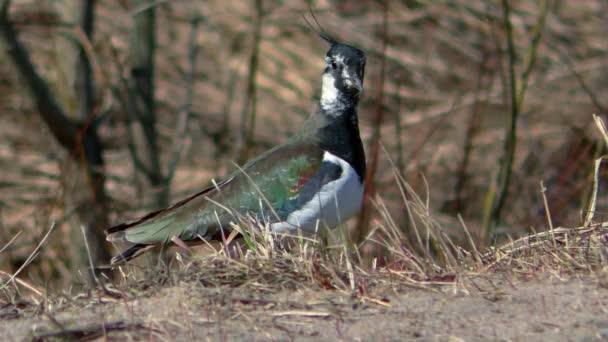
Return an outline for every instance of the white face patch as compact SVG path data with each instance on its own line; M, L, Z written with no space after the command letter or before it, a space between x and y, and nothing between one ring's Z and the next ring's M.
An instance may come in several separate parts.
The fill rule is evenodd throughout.
M326 151L323 158L323 162L329 162L341 166L342 172L339 178L324 185L314 197L300 209L291 213L287 218L285 222L279 222L271 225L272 230L278 233L286 231L294 231L299 227L306 233L315 233L316 229L326 227L333 228L344 222L358 211L362 202L364 187L357 173L349 163L342 159Z
M334 108L339 107L339 92L335 85L335 80L333 76L329 73L325 73L322 78L322 87L320 103L322 108L327 111Z
M322 85L321 98L320 102L321 106L327 113L332 114L340 113L344 109L345 105L340 99L340 91L335 86L335 79L331 73L327 71L322 78ZM328 67L331 67L332 62L339 64L342 68L342 77L347 83L350 82L347 67L344 62L344 57L340 55L337 55L332 58L326 56L325 61Z

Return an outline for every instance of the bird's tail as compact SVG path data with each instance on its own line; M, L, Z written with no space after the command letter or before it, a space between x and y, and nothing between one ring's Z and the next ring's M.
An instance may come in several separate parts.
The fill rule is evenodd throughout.
M158 246L154 245L140 244L136 244L121 252L120 254L113 257L110 262L110 266L116 266L121 265L149 251Z

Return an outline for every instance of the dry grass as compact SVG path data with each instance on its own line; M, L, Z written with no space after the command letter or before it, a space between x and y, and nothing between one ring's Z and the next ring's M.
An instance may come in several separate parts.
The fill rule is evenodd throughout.
M185 283L197 284L205 288L237 288L253 292L274 293L291 292L299 289L330 290L383 305L383 300L380 294L388 288L417 288L431 290L444 285L466 286L462 280L473 275L490 276L498 272L516 275L530 275L547 273L560 277L581 272L605 271L608 264L608 223L593 223L591 215L587 226L575 228L555 228L533 234L487 249L480 249L463 223L462 228L468 239L466 245L460 245L451 239L444 226L436 220L427 200L418 196L395 168L395 181L403 196L403 208L409 213L411 230L409 235L395 223L379 195L374 202L381 218L362 245L356 246L344 241L344 228L339 228L321 241L301 236L278 235L241 219L219 247L210 246L206 255L193 255L190 250L180 249L169 266L161 263L149 268L135 264L119 267L117 280L101 279L96 289L101 297L118 298L130 298L152 294L165 287L178 287ZM55 297L17 277L19 270L11 275L2 272L2 299L7 306L28 303L60 306L66 304L65 298L69 293ZM366 258L362 253L362 248L370 245L383 252L376 258ZM34 258L39 257L44 238L23 265L27 266ZM594 208L597 196L592 196L589 206ZM3 249L20 237L16 236ZM598 119L598 127L602 128L602 122Z
M399 304L390 299L396 293L407 293L418 289L443 292L446 287L462 293L481 292L493 301L501 297L500 290L481 290L478 284L481 279L495 284L497 275L504 274L512 282L522 278L551 276L560 279L568 279L573 275L598 273L598 279L606 272L608 251L608 223L594 224L589 227L570 229L560 228L535 234L500 246L487 253L477 253L463 247L452 244L440 231L438 226L427 222L425 229L435 229L427 235L431 241L417 248L408 249L405 242L389 231L374 233L386 237L381 243L390 249L385 265L367 264L345 254L343 248L330 249L318 247L317 242L305 241L288 251L270 243L275 237L264 236L265 241L254 240L255 248L243 247L232 253L223 248L210 255L186 257L181 252L172 265L165 265L141 270L136 266L121 267L121 279L114 281L102 280L103 285L82 291L49 294L17 278L4 277L0 298L0 318L7 319L14 318L43 317L48 323L31 331L35 338L83 338L123 332L134 337L146 335L152 332L160 337L174 334L136 318L113 318L112 314L99 323L86 320L81 323L66 321L63 313L80 311L82 307L106 307L112 303L126 303L167 296L166 290L183 293L184 298L163 307L167 310L185 300L190 308L202 301L221 311L221 317L234 317L250 306L273 308L267 314L275 318L287 316L303 319L320 319L334 317L344 297L352 305L376 308L389 308ZM337 299L330 305L315 294L330 292ZM188 332L188 328L181 323L177 331ZM300 293L309 293L308 296L286 299ZM435 253L430 246L437 246Z
M25 131L45 132L27 97L19 92L19 79L1 63L0 72L9 75L7 83L0 83L8 102L2 105L4 111L24 113L21 118L0 117L0 164L3 174L0 203L2 231L0 241L0 319L45 317L51 329L36 332L34 337L88 337L116 330L145 330L152 335L163 332L158 326L142 326L142 321L108 317L108 324L86 323L67 326L54 315L87 306L98 307L166 295L168 291L184 291L184 301L193 300L187 292L209 299L225 317L246 316L235 302L276 308L275 314L302 317L338 317L331 307L319 305L314 293L330 293L351 305L392 306L387 294L417 290L469 292L477 286L470 279L477 277L516 279L548 275L558 279L589 274L602 278L608 267L608 224L602 216L608 194L602 190L602 153L607 135L600 118L595 122L601 134L594 133L587 113L602 111L601 98L605 98L605 84L599 75L607 49L601 17L590 15L603 6L599 1L589 0L572 9L567 3L550 9L542 42L534 47L527 33L535 25L541 8L533 2L519 2L513 14L514 46L522 57L534 50L538 55L536 70L527 76L526 104L522 108L511 196L495 240L483 230L484 197L494 180L502 139L509 100L504 46L489 46L487 42L502 41L499 2L430 2L418 8L405 8L393 1L389 18L385 94L386 119L381 128L385 152L380 161L373 216L364 242L351 242L349 225L317 240L295 236L287 249L285 239L241 221L234 229L245 237L240 240L233 234L201 256L181 249L170 264L135 264L117 269L114 279L100 278L95 286L80 286L82 275L72 273L70 252L82 239L69 236L75 210L61 200L63 192L70 191L70 179L63 179L65 158L46 134L16 134ZM235 2L229 10L210 3L204 32L205 60L200 67L207 81L195 84L194 112L184 139L184 163L176 168L174 198L178 198L225 170L227 162L218 162L217 153L234 158L234 151L223 149L214 139L224 121L237 128L247 74L242 36L249 28L245 24L249 6ZM264 27L258 81L258 149L280 142L298 127L293 113L306 116L318 76L322 51L317 41L299 25L287 24L305 10L299 3L288 1L274 9ZM160 36L160 50L172 51L159 60L159 129L164 160L170 152L174 118L183 96L180 85L186 53L175 47L186 41L189 11L200 8L176 2L162 11L161 21L168 28ZM149 203L141 199L127 155L120 118L111 115L101 134L110 147L106 155L108 188L114 204L112 220L141 214ZM379 87L377 26L383 21L378 7L345 8L342 16L320 7L320 17L330 30L370 52L366 89ZM117 82L117 66L126 58L126 31L129 13L112 2L101 2L99 42L92 44L108 87ZM61 44L45 43L33 50L43 70L61 70L57 52ZM362 133L366 139L372 130L371 114L378 105L369 91L361 110ZM24 35L26 40L41 41L36 26ZM120 110L109 96L104 103L109 114ZM236 100L226 98L225 87L236 88ZM304 296L297 301L271 298L293 294ZM455 193L454 186L462 173L463 193ZM516 71L525 72L525 62L514 60ZM62 76L46 71L46 77L57 82ZM228 142L239 134L228 130ZM469 140L470 152L459 144ZM29 10L18 5L17 14ZM226 305L226 293L234 295ZM469 152L468 161L458 161Z
M83 306L112 311L113 303L127 303L176 295L175 302L164 303L165 313L152 313L155 322L171 322L186 314L180 307L183 300L188 310L197 310L198 305L215 311L211 322L222 324L223 320L234 323L234 317L250 315L261 310L273 320L269 327L277 328L276 320L282 317L296 318L300 321L320 319L335 319L340 322L343 315L349 318L351 307L391 308L399 304L390 299L395 293L406 293L416 290L445 292L446 287L461 293L480 292L490 301L500 300L503 292L493 279L502 274L512 281L523 278L548 276L566 280L573 275L605 273L608 265L608 223L594 223L587 227L569 229L559 228L534 234L493 248L488 252L476 250L472 238L470 246L459 246L450 239L424 202L412 192L404 205L410 212L419 240L407 238L384 211L382 224L372 233L366 242L384 248L381 259L366 260L359 256L357 248L343 244L333 246L295 236L286 249L285 238L253 227L241 232L248 238L239 241L231 234L221 247L204 256L189 255L189 251L180 250L171 264L141 269L138 265L120 267L118 280L102 279L98 286L81 291L47 292L11 275L4 276L0 292L0 319L43 317L47 323L30 330L34 339L61 338L91 338L103 336L130 336L135 339L144 336L179 336L201 330L190 325L200 319L181 321L172 333L165 325L153 324L122 310L104 318L103 322L88 319L72 321L65 318L71 312L77 315ZM490 282L495 289L486 290L479 287L480 279ZM314 294L333 293L330 302ZM290 336L290 329L281 328L270 335L275 336L284 330ZM201 313L189 312L187 317L198 317ZM377 198L378 207L382 212L382 200Z
M412 287L430 289L440 285L457 284L466 276L501 272L529 275L546 272L558 277L579 272L605 271L608 264L608 222L594 223L592 213L585 217L586 226L573 228L553 227L548 213L548 230L536 233L496 246L480 249L461 219L462 229L468 241L464 246L451 239L445 226L436 220L428 200L416 194L397 169L393 168L396 184L402 194L403 206L410 218L410 230L397 225L388 211L381 196L377 196L375 204L381 218L363 243L357 246L350 243L344 226L327 234L319 234L320 239L271 233L267 226L252 225L247 218L239 218L230 233L218 247L208 245L210 252L201 256L194 255L184 246L168 266L160 262L152 268L141 267L136 264L118 267L117 279L97 279L98 289L104 295L112 297L129 297L129 292L144 293L189 282L212 288L242 288L254 291L278 293L302 288L332 290L378 302L376 288ZM48 293L18 277L19 273L37 257L54 228L53 224L19 269L12 274L2 272L0 289L4 303L14 305L26 299L38 304L49 301ZM594 185L588 208L597 208L599 168L595 168ZM370 259L362 252L366 245L381 251L378 257ZM608 137L603 120L597 117L596 124L603 137ZM19 239L17 235L1 248L2 252Z

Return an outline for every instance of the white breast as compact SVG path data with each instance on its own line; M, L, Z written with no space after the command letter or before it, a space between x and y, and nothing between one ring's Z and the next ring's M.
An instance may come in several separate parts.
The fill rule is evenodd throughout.
M295 211L288 216L285 222L274 223L270 226L275 232L294 231L299 227L306 233L313 233L322 228L333 228L344 222L358 211L361 205L364 188L357 173L348 162L328 152L324 152L323 162L330 162L340 166L342 172L339 178L324 185L314 197L299 210Z

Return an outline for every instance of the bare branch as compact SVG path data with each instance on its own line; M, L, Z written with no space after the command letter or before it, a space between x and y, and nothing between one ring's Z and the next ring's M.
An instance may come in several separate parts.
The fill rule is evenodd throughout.
M175 130L174 141L172 151L172 157L168 165L168 172L166 177L168 185L170 184L174 176L177 165L179 161L184 144L187 125L190 117L193 95L196 67L196 63L198 51L198 46L196 43L196 37L198 30L198 25L201 19L199 16L191 21L191 28L189 44L189 57L190 69L187 75L187 85L185 102L178 118Z
M388 0L383 1L383 18L381 35L382 35L382 50L380 69L380 80L376 97L376 110L373 122L373 128L368 166L365 179L365 189L362 207L359 214L358 229L358 242L364 241L368 231L369 221L371 213L371 198L375 192L375 176L378 165L380 147L381 127L384 117L384 106L386 70L386 54L388 43L388 19L389 7Z
M4 39L7 45L8 54L19 71L33 95L38 110L42 118L61 145L73 153L78 125L67 117L63 110L56 101L48 86L36 70L32 62L28 51L21 43L18 39L18 34L15 30L8 16L9 0L5 0L0 10L0 34Z
M255 6L255 11L253 35L253 43L252 50L249 61L249 71L245 99L241 116L240 131L239 152L238 161L242 165L248 158L249 149L253 143L253 138L255 127L257 103L257 90L256 77L258 69L259 53L262 37L262 28L264 12L263 7L263 0L254 0Z

